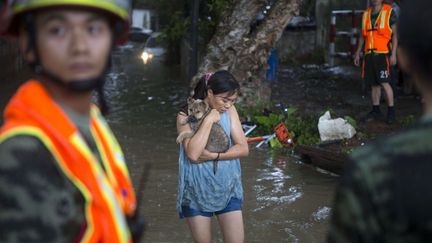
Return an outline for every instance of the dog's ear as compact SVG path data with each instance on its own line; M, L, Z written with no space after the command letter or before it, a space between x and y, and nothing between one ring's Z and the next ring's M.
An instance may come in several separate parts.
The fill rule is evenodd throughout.
M196 102L196 100L192 97L188 97L187 101L188 105L190 105Z
M205 102L203 101L199 103L200 110L203 112L207 111L209 107L209 105Z
M203 102L205 111L207 111L209 109L209 105L205 102Z

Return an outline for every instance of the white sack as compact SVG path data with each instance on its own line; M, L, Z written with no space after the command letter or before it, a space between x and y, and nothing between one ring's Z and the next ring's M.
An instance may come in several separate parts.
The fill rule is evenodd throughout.
M342 139L348 139L353 137L356 133L355 128L344 119L342 118L331 119L330 112L328 111L319 118L318 127L319 132L321 141L326 141Z

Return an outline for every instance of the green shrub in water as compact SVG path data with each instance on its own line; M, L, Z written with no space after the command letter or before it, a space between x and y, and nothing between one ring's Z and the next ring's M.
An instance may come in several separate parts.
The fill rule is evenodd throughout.
M250 120L259 126L251 135L251 137L256 136L269 135L274 133L274 129L279 122L284 122L284 123L294 140L296 144L315 144L320 142L319 132L317 127L319 115L301 115L297 112L297 108L291 107L284 112L281 111L277 112L272 112L267 115L258 115L248 116L252 119ZM257 111L253 113L258 114Z

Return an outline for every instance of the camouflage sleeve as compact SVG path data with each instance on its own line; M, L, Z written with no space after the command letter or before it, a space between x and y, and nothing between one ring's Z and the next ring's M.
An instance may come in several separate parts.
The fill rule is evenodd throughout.
M355 162L350 162L340 179L340 183L335 196L330 223L328 238L328 243L363 242L380 242L376 240L380 235L378 221L374 213L375 210L371 191L364 179L363 171L359 168Z
M24 135L20 135L7 139L0 144L0 242L74 242L78 240L84 224L84 201L79 191L60 170L54 158L47 148L35 137Z

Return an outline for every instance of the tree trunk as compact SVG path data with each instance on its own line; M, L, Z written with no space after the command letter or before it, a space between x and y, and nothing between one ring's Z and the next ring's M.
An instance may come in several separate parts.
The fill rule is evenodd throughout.
M234 6L226 12L222 22L219 23L215 34L207 46L206 55L199 68L197 75L192 79L191 86L194 87L200 77L206 73L221 70L227 70L231 72L241 84L241 102L247 106L253 106L257 101L266 102L270 101L270 86L265 77L267 66L267 61L271 51L275 46L282 33L292 16L297 15L302 0L275 0L269 12L261 24L259 24L256 29L251 30L251 24L256 21L256 17L265 7L268 1L262 0L237 0Z

